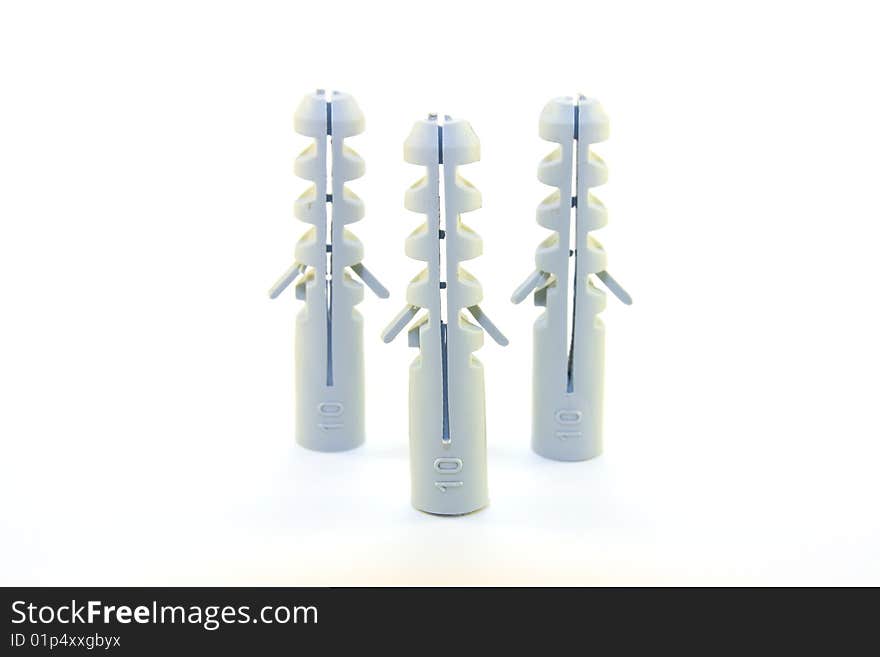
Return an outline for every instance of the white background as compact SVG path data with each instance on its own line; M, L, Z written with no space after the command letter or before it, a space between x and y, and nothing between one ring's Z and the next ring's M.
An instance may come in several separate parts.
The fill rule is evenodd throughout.
M880 330L877 311L880 151L877 19L868 2L535 2L92 3L4 2L0 14L0 584L856 584L880 584L878 379ZM401 341L384 346L377 334L403 304L405 285L421 266L403 254L403 240L421 218L402 209L403 190L422 173L402 160L402 143L412 123L431 110L468 119L481 139L483 160L461 172L483 191L484 207L466 219L485 238L485 255L468 266L485 286L484 308L511 339L504 350L488 341L478 355L486 367L491 506L468 517L438 519L408 506L407 365L416 354ZM539 309L509 304L510 292L532 268L534 248L547 232L534 222L534 207L548 191L535 178L536 163L552 146L537 137L537 115L547 99L580 91L601 99L612 119L612 139L597 149L611 168L610 182L598 192L610 210L610 224L600 232L612 271L636 299L629 309L608 298L605 455L595 462L566 464L543 460L529 452L531 325ZM293 296L269 302L265 290L288 265L303 225L292 218L292 203L306 184L292 176L292 159L309 142L291 129L299 97L318 86L350 91L366 114L367 132L349 142L367 161L367 175L350 186L366 201L367 219L352 228L366 245L366 262L392 291L387 302L365 296L369 442L352 453L326 455L299 449L293 443Z

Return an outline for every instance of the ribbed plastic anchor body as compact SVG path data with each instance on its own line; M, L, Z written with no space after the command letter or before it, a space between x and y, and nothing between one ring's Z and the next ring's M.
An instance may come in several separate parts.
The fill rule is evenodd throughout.
M408 329L409 344L421 351L410 367L409 420L412 502L417 509L436 514L451 515L468 513L488 505L486 446L485 391L483 366L472 353L483 345L483 330L466 318L465 310L503 345L507 342L478 306L483 297L480 283L459 264L483 253L481 237L462 223L460 215L481 208L481 193L459 175L458 166L479 160L479 140L467 122L447 118L442 127L433 115L427 120L416 123L405 144L405 160L425 167L426 175L407 191L404 204L408 210L426 215L426 221L406 239L406 254L428 265L408 286L407 306L385 331L384 340L389 341L421 310L427 311Z
M295 279L296 297L306 302L296 318L295 354L296 440L301 446L318 451L338 451L358 447L365 439L363 319L355 307L363 298L363 286L349 274L349 270L359 275L382 297L388 294L360 263L363 257L363 244L345 227L365 216L363 203L344 183L364 175L364 161L344 143L345 138L363 132L363 116L352 97L338 92L327 94L320 90L303 98L295 114L295 128L298 133L314 138L314 142L295 159L295 174L314 183L295 203L296 218L313 225L296 244L294 264L269 292L275 298Z
M603 248L589 233L605 225L607 218L604 206L589 190L606 182L607 170L603 162L589 150L590 145L608 137L608 119L600 104L590 98L557 98L545 106L540 119L540 137L560 145L539 164L538 179L557 189L537 207L537 220L540 225L555 232L536 249L536 270L514 294L513 300L518 303L534 289L535 304L546 308L535 322L533 336L533 381L532 446L535 452L551 459L573 461L590 459L602 453L602 427L604 360L604 325L599 316L606 304L606 294L594 285L589 276L596 275L628 303L629 298L606 272L606 257Z

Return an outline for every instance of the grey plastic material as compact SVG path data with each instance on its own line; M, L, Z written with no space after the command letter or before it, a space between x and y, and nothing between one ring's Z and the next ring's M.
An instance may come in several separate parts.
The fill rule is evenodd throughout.
M328 452L350 449L364 443L364 382L363 319L355 307L363 298L363 285L349 274L359 276L379 297L388 297L388 292L362 264L363 245L345 226L364 217L364 204L344 183L364 175L364 162L343 140L364 131L364 119L354 99L345 93L318 91L304 97L295 114L294 123L296 131L315 140L295 160L295 171L298 176L314 183L295 203L296 218L313 225L296 244L294 263L269 291L270 298L277 298L294 280L296 297L306 303L297 315L295 345L296 441L306 448Z
M533 373L532 446L535 452L551 459L573 461L590 459L601 454L604 362L604 325L598 315L605 308L605 294L592 283L590 276L594 275L627 305L632 299L606 270L606 251L589 233L607 224L607 214L604 206L589 190L606 182L607 172L604 162L590 151L590 144L608 139L609 125L607 116L598 101L580 96L554 99L545 106L540 117L539 132L542 138L560 145L538 165L538 179L557 189L537 207L537 220L540 225L555 232L537 248L535 270L513 294L512 301L518 304L534 291L535 304L546 308L534 325Z
M461 214L481 208L481 193L458 174L458 166L479 160L479 141L468 122L432 116L415 124L404 146L405 161L425 167L426 175L406 191L405 208L426 215L426 221L406 239L406 255L427 263L427 268L412 280L407 291L407 305L382 333L388 343L413 319L417 319L408 331L408 344L421 350L410 367L409 420L412 502L417 509L435 514L452 515L469 513L488 505L485 403L483 366L472 353L483 345L483 331L468 319L465 311L501 345L508 342L478 305L483 296L480 283L459 264L482 254L482 239L461 221Z

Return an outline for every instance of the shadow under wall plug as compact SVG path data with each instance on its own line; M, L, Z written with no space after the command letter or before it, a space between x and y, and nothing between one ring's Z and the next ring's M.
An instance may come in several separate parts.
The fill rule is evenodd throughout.
M507 340L481 309L482 287L459 263L482 254L482 239L462 222L460 214L481 208L481 193L458 173L458 166L480 160L480 145L476 135L468 122L430 114L427 120L416 122L404 146L405 161L425 167L426 175L406 191L405 208L428 217L406 240L405 251L410 258L427 262L427 266L407 287L407 305L383 332L383 341L389 342L423 311L408 331L408 343L421 351L410 367L409 402L409 425L412 503L417 509L435 514L452 515L472 512L488 505L486 448L484 368L472 353L483 345L483 328L498 344L507 345Z
M345 186L345 182L361 177L366 166L357 153L343 143L346 138L364 132L364 118L354 99L348 94L319 90L303 98L294 116L294 126L297 133L313 138L314 142L295 159L295 175L314 182L295 202L295 217L313 226L296 243L294 263L269 291L270 298L277 298L293 281L296 298L306 303L297 315L295 345L296 441L308 449L331 452L354 448L364 442L364 381L363 318L354 306L363 300L363 285L352 277L352 272L381 298L388 298L388 292L364 266L362 243L344 227L363 218L364 206L361 200Z
M533 451L548 458L566 461L587 460L602 452L602 422L604 359L604 325L598 315L605 307L605 293L594 285L590 277L594 275L625 304L631 304L631 298L607 271L605 250L589 233L607 224L607 213L603 204L589 190L607 182L607 169L603 161L590 151L590 144L608 139L609 120L598 101L581 96L554 99L545 106L540 116L539 133L542 138L560 145L539 164L538 177L541 182L557 189L537 207L537 223L555 232L538 246L535 257L536 269L513 294L512 301L518 304L534 291L534 304L546 308L534 324L532 439Z

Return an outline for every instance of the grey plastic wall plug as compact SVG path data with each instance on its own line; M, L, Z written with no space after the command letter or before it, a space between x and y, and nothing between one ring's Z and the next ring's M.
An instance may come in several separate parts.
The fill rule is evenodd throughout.
M427 120L416 122L404 146L405 161L424 167L427 174L406 191L405 209L426 215L426 221L406 238L405 249L407 256L427 263L426 268L408 284L407 305L383 332L383 340L388 343L416 318L408 332L408 344L421 350L409 369L409 425L412 505L428 513L447 515L466 514L488 505L484 368L472 353L483 345L483 328L498 344L507 345L507 340L478 306L483 296L480 283L459 264L482 254L482 239L461 221L461 214L481 208L481 193L458 173L458 166L480 160L479 140L468 122L430 114Z
M295 174L314 183L294 202L295 217L313 226L296 243L294 263L269 290L269 297L275 299L293 282L296 298L305 302L296 319L295 354L296 442L306 448L328 452L352 449L365 441L363 319L354 306L363 300L363 286L352 274L365 283L379 298L388 298L388 292L362 264L364 246L345 226L364 218L364 204L344 183L363 176L365 165L359 155L343 143L346 138L364 132L364 118L354 99L349 94L319 90L303 98L293 118L296 132L314 140L295 160Z
M606 306L606 294L594 285L591 276L595 277L626 305L632 304L631 298L607 271L605 249L589 234L607 224L607 209L589 190L606 182L608 174L604 161L590 151L590 145L609 138L609 120L599 101L581 96L554 99L543 108L539 124L539 137L560 145L538 165L538 180L557 189L537 207L537 223L555 232L538 246L535 257L536 269L512 295L512 302L519 303L534 291L534 304L545 308L535 322L533 336L533 380L532 445L534 452L551 459L569 461L585 460L601 455L604 370L604 325L598 315Z

